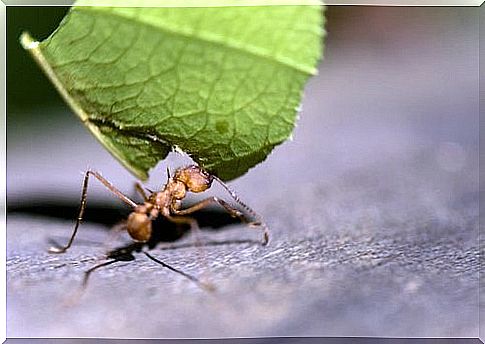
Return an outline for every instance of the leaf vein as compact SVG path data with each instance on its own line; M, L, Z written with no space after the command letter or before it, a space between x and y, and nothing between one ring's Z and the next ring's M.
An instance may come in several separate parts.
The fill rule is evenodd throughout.
M118 18L122 18L126 20L147 26L158 31L164 31L167 33L187 39L196 39L206 43L224 47L240 53L249 54L258 58L270 61L272 63L276 63L299 71L309 75L313 75L316 74L316 68L305 66L295 62L289 58L284 57L272 56L271 57L266 54L263 49L252 46L247 46L243 49L239 43L227 41L217 39L215 35L189 35L176 30L171 29L161 24L158 26L152 24L145 21L137 21L133 18L117 13L116 14L112 12L100 10L100 7L76 7L75 10L82 11L91 11L100 14L104 14Z

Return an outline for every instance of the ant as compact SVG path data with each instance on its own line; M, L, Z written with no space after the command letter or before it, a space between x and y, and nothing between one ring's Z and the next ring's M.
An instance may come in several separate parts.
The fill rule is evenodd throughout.
M198 230L198 224L195 218L185 216L214 204L220 204L232 217L237 218L251 226L260 226L263 233L262 245L267 245L269 238L269 229L260 216L248 206L239 199L235 192L218 177L207 172L195 164L177 169L172 177L167 167L167 175L168 179L161 191L153 191L143 188L139 181L134 186L144 200L144 204L138 204L120 191L106 179L97 172L92 170L86 171L83 183L81 201L79 212L71 237L66 245L49 248L49 253L64 253L70 248L76 235L86 207L89 176L93 176L116 196L133 208L125 223L121 227L126 230L134 242L131 250L123 250L122 254L116 250L109 253L107 258L112 258L113 260L95 266L87 271L84 280L84 286L90 273L100 267L119 261L129 261L134 259L131 254L132 251L140 251L142 245L148 243L153 235L153 224L160 216L176 225L188 225L192 231ZM254 219L250 221L244 213L235 208L227 202L217 197L209 197L185 209L181 209L181 201L186 197L188 192L199 193L204 192L212 186L213 181L218 182L245 211ZM143 251L145 255L152 260L171 270L181 274L197 283L202 284L195 278L162 262ZM149 191L148 195L145 190Z

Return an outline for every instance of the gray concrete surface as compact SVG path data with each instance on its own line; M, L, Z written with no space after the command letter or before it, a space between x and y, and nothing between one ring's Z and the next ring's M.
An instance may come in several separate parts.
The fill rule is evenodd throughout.
M271 229L272 239L268 248L250 242L230 243L234 240L258 240L258 233L236 224L202 232L204 261L189 236L173 244L182 247L158 247L148 252L187 273L206 277L217 286L216 292L208 293L182 277L149 261L143 254L136 254L136 261L117 263L96 272L76 305L65 306L66 301L79 290L84 271L95 264L109 249L123 242L106 244L109 226L91 221L81 227L78 243L65 255L48 255L48 237L66 241L71 229L70 213L47 217L31 210L43 204L65 205L58 212L76 209L83 171L88 166L98 169L124 192L133 193L133 178L101 148L66 109L35 109L39 122L27 124L8 117L8 208L16 210L7 216L7 336L129 337L136 338L267 336L477 336L479 327L478 154L478 23L473 12L463 8L451 10L427 9L359 10L349 8L338 14L353 17L353 27L348 32L330 23L326 57L318 76L309 83L294 139L277 148L266 161L232 184L244 200L265 217ZM90 192L92 211L124 207L94 182ZM155 188L163 183L165 162L158 167L148 185ZM176 167L181 157L170 157L168 164ZM51 112L62 112L62 116L42 117Z

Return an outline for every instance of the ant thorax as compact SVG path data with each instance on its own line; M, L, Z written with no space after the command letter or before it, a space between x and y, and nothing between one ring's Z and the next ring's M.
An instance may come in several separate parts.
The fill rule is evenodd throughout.
M172 198L171 203L176 200L181 200L186 197L187 188L186 184L180 181L173 181L171 180L168 184L166 188L167 188Z
M153 206L158 209L163 213L164 213L164 209L168 209L169 208L173 198L171 193L169 189L168 188L169 184L168 183L162 191L154 192L150 197L148 201Z
M162 191L155 192L150 195L148 201L151 205L159 210L165 216L170 215L170 209L176 201L185 198L187 190L187 188L185 184L179 181L174 181L173 179L169 179L169 181L164 187Z

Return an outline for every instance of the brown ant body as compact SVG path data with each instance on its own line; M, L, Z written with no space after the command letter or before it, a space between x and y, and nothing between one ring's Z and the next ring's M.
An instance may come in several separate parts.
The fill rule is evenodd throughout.
M138 204L122 193L96 171L88 170L85 174L83 184L80 209L73 232L67 244L62 247L51 247L49 253L64 253L71 247L83 217L84 211L86 207L89 176L95 176L108 190L134 209L123 226L131 237L137 243L146 243L152 237L152 224L160 215L177 225L189 225L192 231L198 229L197 221L193 218L186 216L213 204L219 204L233 217L238 218L242 221L254 226L261 226L263 233L262 245L266 245L269 240L269 230L261 217L239 199L235 192L216 176L212 175L195 165L190 165L176 170L173 178L167 169L168 180L162 190L154 192L147 190L151 193L147 195L141 184L137 183L135 187L144 199L144 204ZM214 180L218 182L247 213L253 217L252 222L243 213L225 201L216 197L209 197L185 209L181 209L181 201L186 197L188 192L199 193L203 192L210 188ZM147 252L144 252L149 258L174 271L181 273L193 280L197 280L151 257ZM90 272L111 262L105 262L87 271L85 283Z

